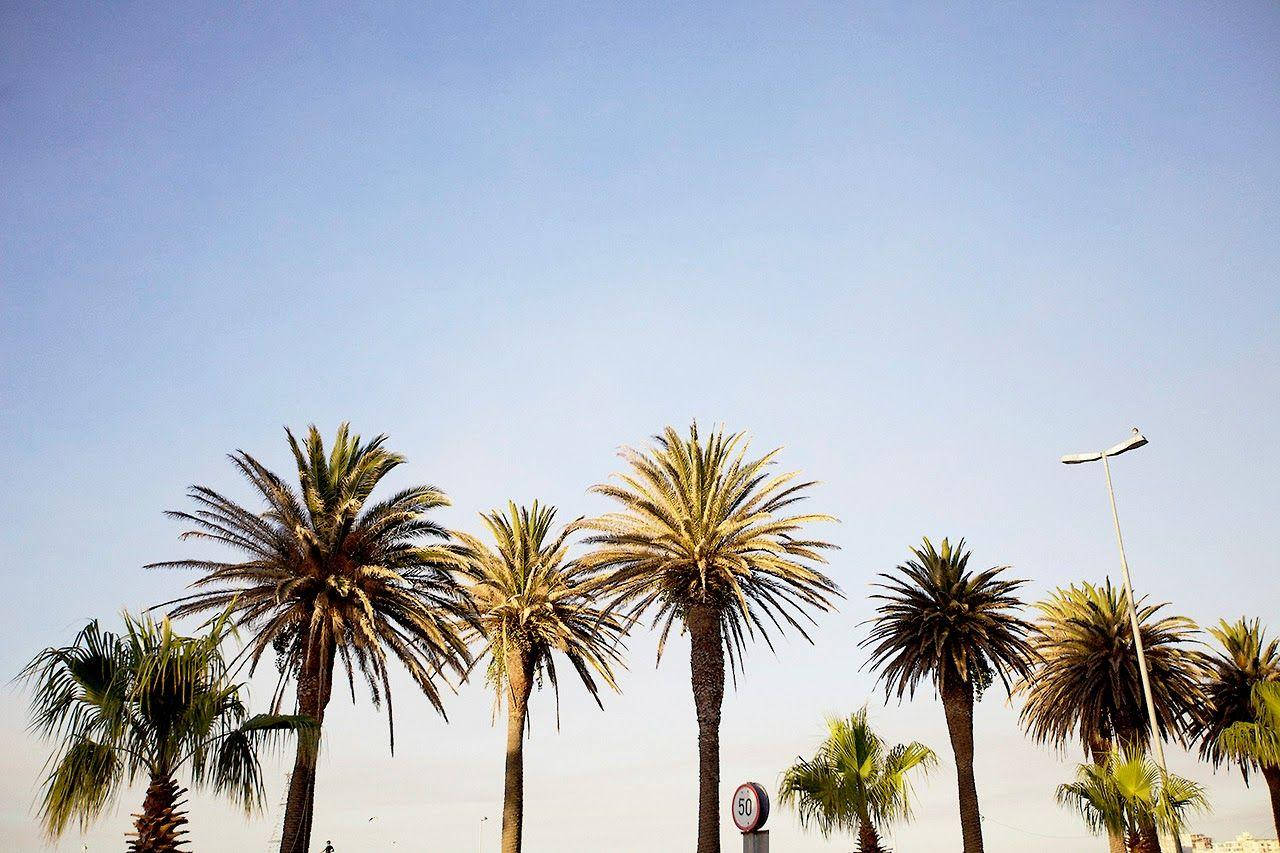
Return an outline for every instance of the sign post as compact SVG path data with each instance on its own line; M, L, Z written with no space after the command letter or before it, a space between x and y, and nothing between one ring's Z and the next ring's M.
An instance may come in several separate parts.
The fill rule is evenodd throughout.
M769 832L763 829L769 815L769 800L765 789L757 783L749 782L741 785L735 790L731 803L731 812L735 826L743 835L743 853L769 853Z

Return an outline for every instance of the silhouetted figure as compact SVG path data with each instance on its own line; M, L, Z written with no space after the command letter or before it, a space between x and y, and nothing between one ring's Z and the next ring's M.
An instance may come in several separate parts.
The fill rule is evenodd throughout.
M327 840L326 845L322 852L323 853L335 853L335 849L332 844L331 841Z

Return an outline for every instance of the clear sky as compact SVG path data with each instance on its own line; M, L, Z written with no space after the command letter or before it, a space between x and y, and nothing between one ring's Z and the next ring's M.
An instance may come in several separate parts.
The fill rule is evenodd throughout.
M785 444L784 463L822 479L812 507L840 516L831 571L849 597L814 638L751 651L745 681L725 698L723 792L750 778L774 790L780 769L817 743L823 714L870 705L886 737L927 741L944 756L898 849L959 850L953 771L941 708L930 693L887 708L862 666L868 584L922 535L968 537L978 564L1012 563L1036 599L1060 583L1100 578L1118 566L1101 470L1058 465L1058 454L1107 446L1140 424L1152 443L1113 466L1137 587L1203 623L1249 613L1279 630L1280 392L1280 6L1240 3L709 4L239 4L176 13L172 4L3 3L0 27L0 439L10 452L0 484L0 672L13 674L40 646L66 642L84 620L174 596L189 577L140 570L142 563L190 553L163 515L194 481L244 495L223 454L243 447L287 472L282 425L385 431L410 460L394 481L437 483L455 502L440 520L476 531L475 513L511 499L553 501L570 517L604 508L585 489L617 469L616 447L694 418L750 431L760 449ZM653 638L642 630L631 642L631 668L603 714L568 686L558 733L549 695L536 695L527 774L528 851L663 851L689 848L695 819L695 728L684 643L655 670ZM462 687L443 722L401 682L396 756L368 702L334 699L320 779L315 836L342 850L470 851L481 840L496 850L503 744L481 684ZM990 851L1103 849L1052 798L1079 756L1038 749L1019 735L1015 710L993 689L977 713L978 778ZM37 848L31 805L44 749L24 734L24 698L12 684L0 693L0 848ZM1215 835L1271 834L1264 790L1173 753L1173 767L1208 784L1217 811L1196 826ZM249 823L202 795L192 799L193 846L202 851L271 850L284 787L273 769L271 811ZM132 791L112 817L57 849L115 849L141 796ZM837 852L851 843L805 835L782 813L771 821L776 850Z

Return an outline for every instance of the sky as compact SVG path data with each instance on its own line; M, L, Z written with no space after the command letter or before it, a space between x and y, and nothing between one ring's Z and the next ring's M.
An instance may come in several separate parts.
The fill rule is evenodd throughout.
M813 635L753 648L722 718L722 800L747 779L774 791L781 770L820 741L823 717L867 706L886 739L929 743L944 761L917 789L916 819L893 832L896 850L960 850L953 767L941 707L931 692L888 704L864 665L870 585L923 536L967 538L977 565L1011 565L1033 602L1063 584L1115 575L1118 561L1101 469L1058 465L1058 455L1107 447L1140 425L1151 445L1114 463L1119 509L1137 590L1204 625L1249 614L1280 630L1280 561L1272 539L1280 509L1280 241L1280 6L1245 3L321 4L0 3L0 441L11 453L0 486L0 673L14 674L41 646L65 644L85 621L164 602L194 578L140 566L192 553L162 510L182 507L190 483L248 497L224 456L240 447L287 473L283 426L382 432L409 458L387 487L432 482L453 499L438 521L478 533L477 513L511 500L552 502L566 519L608 508L586 490L619 469L617 449L692 420L750 432L755 449L782 447L781 464L820 479L811 508L836 515L830 572L848 596ZM696 826L696 733L683 638L655 668L655 638L642 629L629 642L629 668L602 711L566 684L558 729L551 695L537 693L526 756L526 851L687 850ZM461 685L442 719L397 678L397 752L388 754L385 723L365 698L335 697L326 722L314 837L341 850L496 851L504 736L482 683ZM1105 849L1052 795L1082 756L1035 746L1018 731L1017 706L993 688L976 711L977 775L989 851ZM26 694L6 677L0 696L0 848L69 851L117 849L142 795L132 788L100 823L44 849L32 810L47 747L26 734ZM286 762L269 763L269 808L247 821L203 792L191 796L191 839L199 851L274 850ZM1206 784L1215 809L1192 826L1213 836L1272 835L1264 788L1171 750L1170 768ZM823 839L774 807L772 846L797 853L848 850L850 838ZM725 814L725 850L739 844Z

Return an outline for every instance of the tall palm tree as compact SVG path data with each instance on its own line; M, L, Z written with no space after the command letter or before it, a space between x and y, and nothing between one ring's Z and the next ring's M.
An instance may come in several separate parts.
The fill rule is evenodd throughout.
M574 525L553 531L556 508L533 503L532 507L519 507L509 502L506 514L496 509L480 517L495 542L493 548L466 533L455 532L465 554L461 572L486 646L477 659L488 657L488 680L495 690L495 714L505 702L508 714L502 841L502 853L519 853L522 844L523 802L523 747L529 699L534 684L548 680L558 695L558 682L553 651L563 655L598 705L601 684L617 690L613 668L622 666L622 640L626 627L620 619L597 604L601 574L567 561L568 540Z
M1202 687L1203 700L1197 704L1192 715L1193 732L1199 743L1201 757L1218 767L1225 759L1237 761L1247 781L1249 769L1259 769L1268 785L1275 826L1280 834L1280 750L1266 750L1268 731L1273 744L1280 743L1280 640L1268 640L1260 621L1242 618L1230 623L1225 620L1207 630L1219 641L1222 649L1207 656ZM1232 739L1225 735L1234 728L1235 749L1228 748ZM1268 690L1277 698L1274 702L1268 703Z
M1207 811L1208 803L1202 788L1190 780L1171 774L1164 776L1158 765L1139 749L1111 752L1102 764L1086 763L1078 766L1076 781L1058 786L1057 797L1059 804L1075 808L1092 831L1122 835L1129 853L1159 853L1158 832L1179 836L1185 829L1188 814Z
M814 622L808 610L828 610L839 591L835 583L814 566L824 562L821 551L834 546L802 535L807 524L833 519L822 514L786 514L813 483L794 481L796 473L770 473L779 450L751 459L744 433L726 435L721 428L702 438L695 423L685 438L668 426L646 452L624 447L620 454L630 468L615 483L599 485L592 490L621 503L621 510L582 523L596 533L585 541L596 547L580 560L586 568L607 568L618 600L636 618L652 608L654 628L660 625L659 661L672 626L678 621L691 638L691 680L698 726L699 784L698 853L719 852L719 728L723 698L726 652L735 675L748 639L759 633L772 649L770 630L788 624L809 640L801 621Z
M446 545L423 541L447 539L447 532L426 515L449 501L432 486L409 487L371 506L368 501L379 482L405 458L384 448L385 435L364 443L343 423L328 454L318 430L312 425L303 444L286 428L286 436L297 466L297 491L244 450L230 455L231 462L263 501L258 513L205 486L193 486L188 493L197 509L167 514L194 526L182 537L213 541L241 553L242 560L183 559L150 566L200 570L204 574L191 585L200 591L171 603L177 616L228 608L251 636L244 650L252 672L267 649L275 649L281 673L276 704L290 678L295 681L297 710L322 724L332 691L335 660L341 659L354 702L357 670L366 684L376 705L386 699L391 749L395 749L387 650L400 661L437 711L444 712L435 677L446 669L463 678L471 662L462 627L471 619L451 570L457 557ZM316 770L315 751L298 750L290 783L280 847L281 853L304 853L309 849Z
M885 582L875 585L884 591L871 597L880 600L869 636L859 645L871 646L870 666L879 670L887 695L913 696L921 680L931 681L941 697L956 762L960 813L964 853L981 853L983 846L980 810L973 769L973 705L996 676L1011 691L1010 678L1027 677L1034 654L1025 637L1031 626L1018 615L1023 606L1016 593L1026 581L1003 578L1004 566L973 573L967 568L970 557L962 538L954 547L945 538L938 549L925 537L920 548L910 548L914 558L897 567L895 574L880 574Z
M124 634L104 632L96 621L90 622L67 647L43 649L24 669L21 675L35 686L31 704L33 730L58 741L41 798L40 816L50 837L60 836L74 819L83 830L117 799L121 786L146 774L148 785L141 813L136 814L129 850L135 853L167 853L179 850L188 820L177 775L185 769L193 786L208 788L233 800L249 813L262 804L264 794L257 750L290 732L299 733L300 748L314 751L315 723L304 716L247 715L239 685L232 680L219 647L231 626L225 616L215 620L208 634L194 637L179 636L168 622L125 615Z
M889 747L868 723L867 709L846 717L828 719L828 736L811 759L800 759L783 773L779 788L780 801L797 809L802 826L816 825L826 838L835 830L856 832L859 840L858 853L884 853L879 832L897 820L909 819L911 814L911 791L908 774L916 770L925 773L938 762L932 749L917 742Z
M1060 747L1077 738L1093 761L1101 768L1114 748L1139 748L1149 743L1151 735L1128 608L1128 599L1123 589L1112 585L1108 578L1101 587L1088 583L1061 588L1036 606L1039 613L1030 639L1037 654L1033 672L1017 687L1026 699L1020 716L1023 727L1036 741ZM1161 738L1182 740L1186 721L1198 703L1201 656L1190 647L1198 630L1192 621L1183 617L1159 614L1166 604L1151 605L1139 600L1137 611ZM1121 835L1113 832L1110 837L1113 852L1121 849Z

